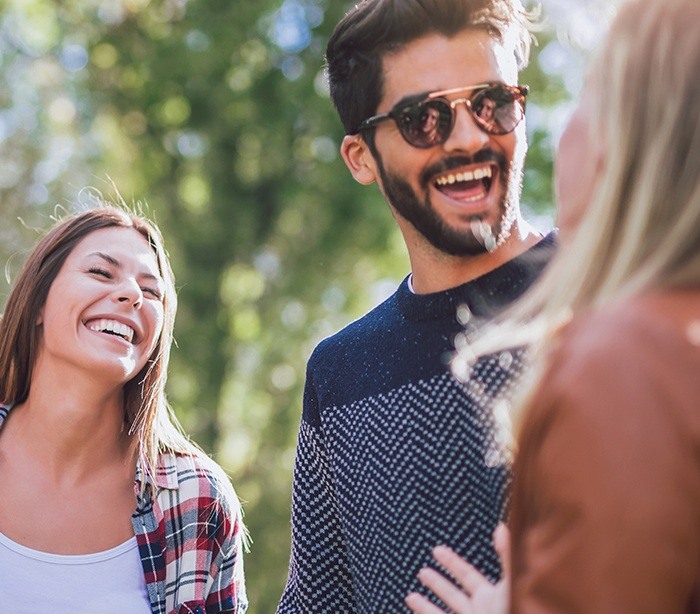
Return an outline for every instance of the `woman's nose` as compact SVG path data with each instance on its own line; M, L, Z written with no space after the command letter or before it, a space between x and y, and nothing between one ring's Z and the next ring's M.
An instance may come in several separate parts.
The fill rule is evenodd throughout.
M138 309L141 307L143 299L143 293L138 283L134 280L125 280L116 291L117 301L122 303L127 302L133 304L134 308Z

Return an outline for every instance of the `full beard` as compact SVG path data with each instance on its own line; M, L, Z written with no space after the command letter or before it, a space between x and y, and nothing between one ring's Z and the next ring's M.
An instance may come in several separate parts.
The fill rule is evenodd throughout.
M472 157L453 157L426 169L420 177L420 184L423 191L423 198L403 179L397 175L387 172L380 157L378 160L378 168L386 199L398 213L410 223L428 242L441 252L453 256L474 256L495 250L510 236L517 213L517 206L522 180L522 165L509 164L505 156L487 148ZM499 213L497 221L491 226L485 223L479 215L471 216L468 230L456 229L448 225L445 221L435 210L430 200L429 191L431 179L437 174L467 165L491 161L496 163L499 169L498 178L503 194L499 203Z

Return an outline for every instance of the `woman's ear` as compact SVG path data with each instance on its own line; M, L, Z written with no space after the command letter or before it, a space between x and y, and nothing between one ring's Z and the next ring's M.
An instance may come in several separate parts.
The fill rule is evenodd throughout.
M375 182L378 175L376 162L365 140L359 135L346 135L343 139L340 150L343 159L355 180L363 185L368 185Z

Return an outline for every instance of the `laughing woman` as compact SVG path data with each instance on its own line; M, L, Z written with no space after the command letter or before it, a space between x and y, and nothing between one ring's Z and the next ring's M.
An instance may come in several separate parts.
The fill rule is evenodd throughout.
M51 612L161 614L244 612L247 606L242 563L243 526L238 502L225 472L183 436L168 406L164 391L176 306L172 273L157 228L141 217L107 205L60 221L35 247L14 285L0 323L0 597L0 611L18 613Z

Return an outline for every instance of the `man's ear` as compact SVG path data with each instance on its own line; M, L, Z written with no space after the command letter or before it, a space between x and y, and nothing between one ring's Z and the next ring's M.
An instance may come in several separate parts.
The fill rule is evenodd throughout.
M356 181L363 185L368 185L376 181L377 177L377 167L373 156L365 140L359 135L346 135L343 139L340 150L343 159L350 171Z

